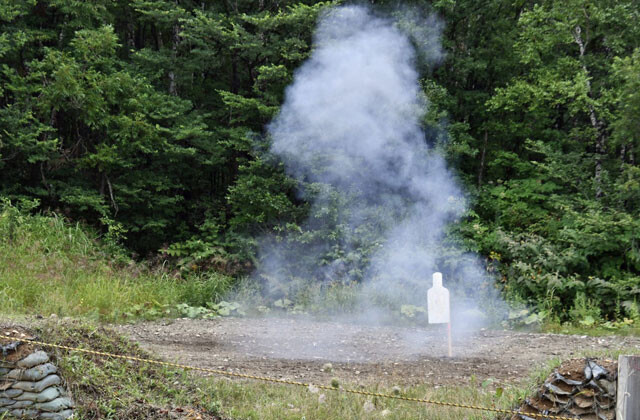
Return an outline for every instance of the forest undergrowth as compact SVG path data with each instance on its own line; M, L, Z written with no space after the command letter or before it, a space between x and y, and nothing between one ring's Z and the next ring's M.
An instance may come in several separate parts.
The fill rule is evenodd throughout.
M213 272L194 273L190 270L185 273L174 261L154 265L133 260L124 248L108 237L98 235L89 227L70 222L54 214L29 214L28 202L16 207L5 201L0 212L0 234L8 240L0 244L0 306L4 314L70 317L112 322L132 322L166 317L209 318L224 316L258 316L275 315L329 317L356 313L362 292L358 284L309 284L305 282L292 288L292 293L278 299L262 295L260 286L250 277L235 277ZM570 309L570 319L562 321L556 314L542 312L536 307L527 307L516 301L510 302L510 310L482 321L496 328L514 328L580 334L636 334L640 323L637 315L608 321L585 298ZM408 325L426 324L426 307L397 302L384 302L394 316L387 321Z

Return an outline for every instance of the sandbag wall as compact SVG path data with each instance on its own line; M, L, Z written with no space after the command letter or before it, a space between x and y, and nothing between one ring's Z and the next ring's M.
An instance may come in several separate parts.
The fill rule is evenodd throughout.
M62 420L71 418L74 413L74 406L71 396L64 386L63 381L56 366L51 362L48 354L42 350L18 341L0 343L0 417L5 416L20 418ZM17 331L12 331L16 335L26 336Z
M614 420L615 416L617 377L617 364L614 360L598 359L573 359L565 362L557 368L547 379L535 396L526 399L520 410L525 413L533 413L547 415L560 416L588 420ZM524 415L512 416L512 420L536 420L531 417Z

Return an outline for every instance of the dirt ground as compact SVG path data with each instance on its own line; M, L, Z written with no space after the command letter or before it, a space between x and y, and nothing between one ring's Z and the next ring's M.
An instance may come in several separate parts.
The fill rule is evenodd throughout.
M635 353L640 353L640 337L597 337L488 330L482 330L466 334L458 332L453 337L453 357L447 358L446 330L439 328L423 328L355 325L338 322L271 318L220 318L209 320L183 319L142 323L115 327L122 333L164 359L202 367L316 383L329 383L333 377L345 383L407 385L422 383L438 386L469 383L474 377L479 383L489 378L493 379L492 386L516 383L526 378L531 371L554 358L565 359L584 354L626 349Z

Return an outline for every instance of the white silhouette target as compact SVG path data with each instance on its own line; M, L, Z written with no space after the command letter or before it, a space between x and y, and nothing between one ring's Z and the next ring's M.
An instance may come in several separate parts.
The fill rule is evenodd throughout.
M450 297L448 289L444 288L442 285L442 275L439 271L433 274L433 287L429 289L427 294L428 302L428 322L432 324L441 323L450 323Z

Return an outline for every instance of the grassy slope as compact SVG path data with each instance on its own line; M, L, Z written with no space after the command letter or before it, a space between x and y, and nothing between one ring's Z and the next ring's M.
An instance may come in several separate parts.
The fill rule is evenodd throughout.
M107 321L122 320L129 313L139 312L143 315L158 316L163 309L180 302L189 301L190 295L202 298L203 292L215 291L213 285L220 284L224 287L228 286L228 280L222 276L214 276L207 281L197 280L189 282L175 278L162 271L154 272L139 264L134 263L115 246L107 246L78 225L71 225L57 216L28 215L11 206L0 204L0 311L4 313L70 316L79 316Z

